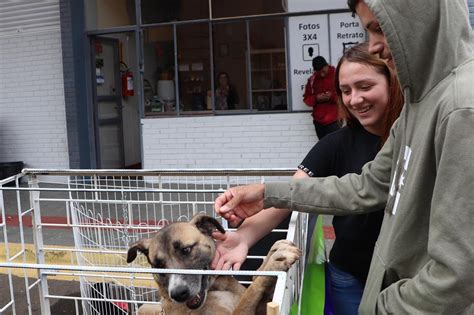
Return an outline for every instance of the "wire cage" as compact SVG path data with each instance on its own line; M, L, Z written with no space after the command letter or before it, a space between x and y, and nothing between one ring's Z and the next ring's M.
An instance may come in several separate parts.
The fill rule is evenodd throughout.
M130 244L144 237L148 237L169 223L189 220L195 215L200 213L215 217L213 206L215 198L227 188L238 185L288 179L295 171L288 169L191 170L49 170L25 169L22 173L0 181L1 239L0 245L4 247L5 257L0 262L9 285L9 294L0 300L0 314L28 312L32 314L39 310L43 314L54 314L56 305L62 301L71 306L71 313L82 314L136 314L139 307L146 304L160 304L151 269L144 256L140 255L132 264L126 264L126 253ZM245 284L249 284L253 275L270 275L278 278L273 300L278 306L280 314L288 314L292 304L297 303L303 276L304 257L287 272L261 272L253 270L231 271L196 271L170 270L165 272L224 274L234 275ZM280 233L278 238L285 238L294 242L301 250L305 248L307 215L294 212L287 227L275 229L272 233ZM53 285L58 278L67 279L76 294L67 294ZM265 256L249 254L248 260L261 261ZM230 230L225 221L217 217L225 229ZM28 182L21 185L19 180L25 176ZM25 292L24 296L19 297L17 291ZM34 259L27 257L33 253Z

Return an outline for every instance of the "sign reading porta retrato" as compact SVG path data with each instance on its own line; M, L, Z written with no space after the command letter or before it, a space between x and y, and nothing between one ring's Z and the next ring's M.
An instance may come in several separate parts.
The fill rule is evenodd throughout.
M330 30L331 59L332 64L336 65L345 50L359 43L366 41L366 34L357 15L353 17L351 13L342 13L340 14L332 14L329 16L330 24L329 28Z
M326 14L304 16L290 17L288 26L289 34L289 56L290 82L292 94L291 97L293 110L309 110L308 106L304 105L303 98L304 89L307 79L312 75L312 59L317 56L322 56L331 64L335 66L345 50L358 43L366 41L366 34L362 26L358 17L353 17L351 13ZM346 1L335 0L331 1L319 0L288 0L288 10L295 12L307 10L323 10L347 8Z

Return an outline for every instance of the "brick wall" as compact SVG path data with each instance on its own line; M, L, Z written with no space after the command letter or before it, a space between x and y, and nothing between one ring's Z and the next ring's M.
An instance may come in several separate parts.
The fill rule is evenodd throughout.
M317 139L309 112L301 113L254 115L167 118L159 119L143 119L144 168L259 168L266 167L276 168L297 167Z
M27 167L46 168L69 168L65 113L64 86L62 69L61 38L59 30L55 29L49 31L2 36L0 42L0 162L18 161L23 160Z

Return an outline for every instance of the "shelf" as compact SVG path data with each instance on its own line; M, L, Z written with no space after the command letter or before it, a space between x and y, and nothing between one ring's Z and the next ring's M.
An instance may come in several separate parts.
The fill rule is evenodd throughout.
M285 110L287 107L287 93L286 54L283 48L255 50L250 52L251 56L250 60L251 64L250 72L252 83L251 93L253 106L260 111L273 110Z

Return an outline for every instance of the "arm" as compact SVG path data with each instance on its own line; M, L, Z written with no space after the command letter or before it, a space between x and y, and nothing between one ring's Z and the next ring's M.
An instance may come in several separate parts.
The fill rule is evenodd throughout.
M360 175L350 174L340 177L333 176L317 178L297 179L284 183L267 183L264 188L264 200L262 206L266 208L272 206L280 208L289 208L295 211L335 215L349 215L365 213L379 210L384 207L387 201L391 175L393 150L396 141L394 128L390 137L372 162L365 164Z
M243 241L245 241L249 248L253 246L256 242L265 236L269 233L281 223L287 216L291 214L291 210L287 209L282 209L271 207L273 208L266 209L251 217L245 220L244 222L236 232L242 237ZM308 176L304 171L298 170L293 176L293 178L308 178Z
M314 79L312 75L307 81L305 88L305 90L303 96L303 100L306 105L310 107L312 107L316 105L317 101L317 97L314 93L313 95L313 88L312 86Z
M393 149L396 141L395 134L398 123L396 123L387 142L373 161L366 164L363 168L361 175L349 174L340 178L334 176L318 178L294 179L290 182L270 183L233 187L217 198L215 202L215 211L228 220L236 220L249 217L257 213L263 209L273 207L289 209L304 212L312 212L324 214L341 215L359 214L379 210L385 206L387 199L391 174ZM398 142L396 147L401 147Z
M217 245L217 252L211 265L215 269L228 269L232 266L235 271L239 269L241 264L245 261L249 249L258 241L269 233L292 212L287 209L269 208L245 220L236 232L229 232L227 236L221 234L216 232L214 236L219 242ZM309 176L306 173L298 169L292 178L305 178Z

